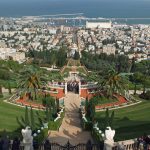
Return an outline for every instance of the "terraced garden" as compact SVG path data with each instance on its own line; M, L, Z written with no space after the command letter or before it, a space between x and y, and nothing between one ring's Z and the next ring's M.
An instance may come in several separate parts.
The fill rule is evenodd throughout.
M142 103L132 106L129 107L116 110L115 111L114 128L116 131L116 135L115 137L116 141L121 140L129 139L134 138L136 138L143 135L144 133L149 134L150 134L150 102L148 101L143 101ZM100 126L100 123L103 119L105 112L97 112L96 115L96 120L98 120Z

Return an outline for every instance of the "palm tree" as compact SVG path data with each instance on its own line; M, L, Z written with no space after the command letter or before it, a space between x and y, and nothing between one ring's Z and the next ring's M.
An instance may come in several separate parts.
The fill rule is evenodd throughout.
M107 92L107 95L112 97L114 93L123 94L124 96L125 92L126 88L127 90L126 83L126 82L124 78L122 77L124 76L122 76L114 70L110 70L109 72L108 70L108 75L105 77L103 78L105 79L104 82L104 88Z
M20 72L21 77L20 75L19 87L22 91L26 93L26 91L29 95L29 99L32 99L32 93L34 93L35 99L36 101L37 97L37 90L40 89L40 78L38 72L33 66L30 66L28 67L24 70Z

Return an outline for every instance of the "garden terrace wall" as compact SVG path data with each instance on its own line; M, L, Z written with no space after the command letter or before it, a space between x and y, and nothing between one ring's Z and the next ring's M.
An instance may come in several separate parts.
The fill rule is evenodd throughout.
M65 97L64 89L62 88L55 88L54 91L56 90L57 92L56 93L51 91L52 92L49 92L51 96L56 98L59 99L63 97Z
M82 89L81 87L80 93L80 97L82 97L86 99L90 99L94 96L96 96L96 93L89 92L89 89L87 88ZM92 90L96 90L96 88L92 88Z
M17 105L18 104L24 106L30 106L34 108L42 109L46 108L41 104L34 103L34 101L27 101L27 96L23 96L22 98L18 99L15 101ZM59 100L60 99L64 97L65 97L64 89L62 88L54 88L56 89L51 89L51 91L46 91L48 90L42 91L44 92L51 95L53 97Z
M122 96L118 95L117 97L115 94L115 97L119 100L116 102L114 102L106 104L102 104L98 106L96 106L96 110L104 109L105 108L109 108L110 106L110 108L114 107L118 106L116 107L127 104L128 100L127 102L127 99Z

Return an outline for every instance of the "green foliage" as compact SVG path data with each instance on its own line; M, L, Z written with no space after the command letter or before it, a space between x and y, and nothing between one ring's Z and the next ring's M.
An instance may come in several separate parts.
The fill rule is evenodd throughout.
M103 95L97 95L99 96L95 96L90 99L91 102L92 100L95 104L96 105L106 104L109 103L115 102L119 101L115 98L117 97L110 97L112 98L106 97Z
M113 128L113 124L114 120L115 112L113 111L110 117L109 126Z
M109 113L108 108L105 113L105 127L108 127L109 125Z
M42 130L41 131L38 135L39 136L34 137L34 140L37 141L37 142L39 145L44 143L43 142L48 136L48 130L49 129L45 128Z
M141 98L146 100L150 100L150 91L146 91L146 92L141 94L140 97Z
M82 55L81 62L83 64L89 69L93 71L99 71L104 73L106 71L111 69L112 68L116 70L116 71L120 73L121 72L129 72L130 68L129 60L127 56L123 55L108 55L104 53L98 54L94 54L94 55L88 52L82 51Z
M81 68L81 66L77 68L77 71L81 74L87 75L85 74L87 74L87 70L86 72L85 67L82 66Z
M129 77L130 81L134 84L134 94L136 94L136 92L138 84L143 85L143 93L145 93L145 89L148 88L150 88L150 76L146 74L142 74L141 72L135 72L134 74Z
M25 112L25 118L24 123L25 121L25 126L30 126L29 117L28 111L28 107L26 105ZM31 126L31 128L32 128L32 127Z
M16 118L17 122L20 126L21 127L25 128L26 126L30 126L32 130L34 130L42 124L39 123L38 125L38 122L36 127L35 122L35 115L31 107L30 111L29 113L29 109L26 105L25 112L24 118L23 116L19 118L19 117ZM37 115L36 117L38 117Z
M58 52L58 54L56 64L58 67L63 67L66 63L67 54L64 48L61 48Z
M86 131L91 131L93 127L93 123L91 121L85 122L82 118L82 128Z
M61 72L55 71L51 71L48 75L48 80L50 81L54 81L52 80L57 81L63 81L63 76L59 73Z
M137 86L140 82L141 84L142 78L142 73L137 72L129 76L130 81L134 84L134 94L136 94Z
M30 50L27 54L28 57L33 58L34 58L33 60L33 64L36 64L41 66L50 67L53 65L56 65L58 67L62 67L66 62L67 54L66 52L67 48L63 46L64 47L61 47L58 51L56 50L52 50L54 49L41 51L40 52L35 50Z
M150 76L148 76L144 74L143 73L141 80L141 82L143 86L143 93L145 93L146 89L146 88L150 88Z
M116 131L115 140L119 141L124 140L133 139L142 136L145 132L145 130L148 135L150 134L150 116L149 118L150 110L150 102L149 100L145 101L143 99L142 103L133 106L125 107L127 108L117 109L115 111L115 115L113 123L113 127ZM103 125L101 124L105 117L105 112L97 112L95 117L99 124L100 129L102 129ZM109 110L110 114L111 114L113 110Z
M114 116L114 111L111 112L111 115L108 109L106 109L104 117L99 116L99 119L98 120L100 129L104 131L106 128L106 127L111 126L109 127L114 128L114 118L115 114Z
M45 120L46 122L53 121L56 116L57 112L57 104L54 98L49 95L46 95L43 99L43 105L46 106L45 116L46 116Z
M3 98L4 97L3 94L0 94L0 98Z
M61 118L54 122L55 121L49 121L48 125L48 129L51 130L59 130L60 127L62 123L65 113L64 111L62 114L61 112Z
M9 89L9 93L11 94L11 88L16 88L17 86L17 76L20 69L23 68L23 65L11 60L5 61L7 60L0 60L0 86L4 87L8 89Z
M106 109L105 116L105 128L109 126L112 128L113 128L114 114L114 110L111 114L111 116L108 109Z
M47 105L46 108L45 115L46 113L45 117L46 115L45 122L48 122L52 120L53 121L52 115L51 108L50 109Z
M31 113L30 111L31 115L30 113L31 117L31 123L33 130L35 127L35 121L33 109L31 107Z
M14 72L19 72L20 70L21 68L22 70L23 64L19 64L18 62L11 60L6 60L8 61L4 60L0 60L0 68L6 68Z
M29 94L29 98L30 100L32 99L37 100L37 93L38 89L39 89L46 84L46 80L43 80L43 77L46 75L44 74L39 71L38 70L36 67L32 66L27 66L26 68L20 71L19 80L18 86L20 90L21 91L25 93L28 93Z
M135 64L135 66L133 72L139 72L144 74L150 76L150 60L144 60L140 62Z
M90 101L86 100L85 109L86 113L86 117L87 117L89 121L94 121L95 113L95 105L98 104L94 101L88 100Z
M113 94L116 93L124 95L125 91L128 90L128 86L126 85L128 85L128 81L125 77L118 73L114 70L109 70L108 73L104 78L104 87L107 92L107 96L109 97L109 96L113 97Z

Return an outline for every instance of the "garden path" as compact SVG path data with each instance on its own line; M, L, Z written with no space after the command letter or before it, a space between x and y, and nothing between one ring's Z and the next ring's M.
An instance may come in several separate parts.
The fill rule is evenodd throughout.
M50 134L50 141L52 142L56 142L63 145L67 143L68 141L69 140L71 144L76 145L74 144L83 143L88 143L86 142L90 139L92 142L92 137L89 131L83 131L81 125L80 112L79 114L80 99L78 94L70 93L68 93L65 98L65 116L63 120L62 124L59 130L60 131L51 131Z

